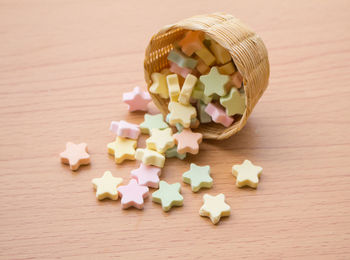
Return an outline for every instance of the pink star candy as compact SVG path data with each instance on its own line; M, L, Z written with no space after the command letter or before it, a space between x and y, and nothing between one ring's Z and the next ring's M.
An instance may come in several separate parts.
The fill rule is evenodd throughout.
M170 71L183 77L184 78L186 78L187 75L192 73L192 70L188 68L184 68L180 67L175 63L174 62L170 62L170 69L169 69Z
M129 107L128 108L130 112L137 111L146 111L148 110L147 106L150 101L151 101L151 97L149 93L145 91L141 90L141 88L137 86L133 89L133 91L132 92L128 92L123 94L123 102L129 105Z
M126 138L134 139L137 140L140 134L140 129L138 125L129 123L123 120L119 121L121 122L116 121L112 121L110 127L111 132L115 133L118 136Z
M121 198L121 204L123 209L126 209L132 206L136 208L141 209L143 208L144 200L149 194L149 188L145 186L139 185L135 179L131 179L128 185L120 186L118 188L118 192Z
M209 103L205 109L205 112L209 115L210 115L213 121L217 123L219 123L225 126L226 127L228 127L233 123L234 119L226 114L224 110L217 105L212 103Z
M75 171L76 170L82 165L88 165L90 162L90 156L87 152L87 144L85 143L75 144L71 142L67 142L66 145L66 149L65 151L60 153L61 162L65 164L69 164L71 170Z
M202 141L202 134L192 132L190 128L185 128L187 129L183 129L180 133L177 133L173 135L175 142L177 145L177 152L180 154L189 153L193 154L197 154L199 149L199 145Z
M147 165L141 163L139 168L131 171L131 176L138 181L138 184L146 186L153 188L158 188L159 181L159 177L161 173L161 169L158 167Z

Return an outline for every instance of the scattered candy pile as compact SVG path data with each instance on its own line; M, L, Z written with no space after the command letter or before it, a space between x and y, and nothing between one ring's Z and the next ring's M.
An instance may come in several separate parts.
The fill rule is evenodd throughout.
M115 177L107 170L101 178L92 179L92 183L96 190L96 197L100 200L108 198L116 201L120 195L122 208L134 207L139 209L143 208L144 200L149 194L149 188L159 189L152 193L152 201L161 204L163 211L168 211L174 206L182 206L184 198L180 193L181 187L180 183L171 184L159 179L166 158L174 157L183 160L187 153L199 154L199 145L202 141L202 134L193 132L191 128L197 128L200 123L208 123L212 121L228 127L245 112L245 98L241 75L237 71L229 53L217 43L199 31L188 31L183 39L174 44L177 48L169 52L168 59L171 67L151 74L152 82L149 91L165 99L170 99L168 107L169 113L164 121L163 114L150 115L145 113L144 120L140 125L132 124L122 120L111 122L110 129L116 136L115 141L107 145L109 154L113 155L117 164L121 163L125 160L140 160L140 167L131 171L131 179L127 185L121 186L123 179ZM204 203L199 211L199 215L209 217L214 224L218 223L221 217L230 215L230 206L226 204L224 193L213 196L206 194L203 197ZM203 188L212 188L213 180L210 174L210 166L201 166L191 163L189 170L183 174L183 182L191 185L192 192L196 192ZM257 188L262 168L254 165L246 159L241 165L234 165L231 172L236 178L237 187L249 186L253 188ZM77 170L80 165L90 164L90 157L85 143L79 144L67 143L65 151L60 154L62 163L69 164L72 170ZM136 86L133 91L123 94L123 101L128 105L129 111L147 111L151 98L149 93ZM141 133L149 135L145 148L137 148L137 140ZM172 133L176 129L177 133Z

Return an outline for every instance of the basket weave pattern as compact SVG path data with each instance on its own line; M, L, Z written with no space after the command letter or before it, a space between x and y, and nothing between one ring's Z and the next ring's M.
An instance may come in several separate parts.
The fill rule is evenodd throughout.
M186 30L201 30L222 46L229 51L238 71L240 72L243 78L243 82L246 95L246 110L242 116L242 118L227 128L221 125L213 123L205 124L201 124L197 131L203 134L203 138L210 139L225 139L236 133L243 128L254 107L267 87L270 71L267 50L261 38L239 20L231 15L221 14L216 14L196 16L186 19L174 24L166 26L152 37L145 53L144 67L145 77L148 89L152 83L150 75L154 72L158 72L170 65L167 58L169 52L176 46L172 45L183 37ZM155 104L165 117L168 113L168 100L163 99L157 95L150 93Z

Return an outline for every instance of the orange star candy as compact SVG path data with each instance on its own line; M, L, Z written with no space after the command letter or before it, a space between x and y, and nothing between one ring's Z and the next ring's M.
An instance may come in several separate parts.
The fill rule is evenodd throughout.
M90 162L90 156L87 152L87 144L85 143L75 144L71 142L67 142L66 146L66 150L64 152L60 153L61 162L65 164L69 164L70 165L70 169L74 171L78 169L81 165L88 165Z
M190 128L185 128L187 129L183 129L180 133L177 133L173 135L175 142L177 145L177 152L180 154L189 153L193 154L197 154L199 149L199 145L202 141L202 134L192 132Z
M178 43L181 48L182 52L189 56L190 56L196 51L205 47L203 43L203 33L200 31L188 31L183 39Z

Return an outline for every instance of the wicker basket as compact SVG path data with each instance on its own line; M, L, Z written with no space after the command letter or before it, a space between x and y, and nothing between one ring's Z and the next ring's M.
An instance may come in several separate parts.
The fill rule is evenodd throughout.
M246 110L240 119L228 128L215 123L201 124L197 131L203 134L203 138L220 140L231 136L243 128L254 107L267 87L270 71L267 50L261 38L238 19L229 14L215 13L215 14L196 16L183 20L175 24L166 26L152 37L146 50L144 63L145 79L149 88L152 83L150 75L154 72L158 72L169 65L167 58L168 52L174 48L174 43L178 41L183 37L186 30L199 30L204 32L218 43L229 51L236 66L243 77L243 82L246 95ZM164 116L168 113L168 104L169 100L162 99L157 95L150 93L154 102Z

